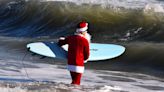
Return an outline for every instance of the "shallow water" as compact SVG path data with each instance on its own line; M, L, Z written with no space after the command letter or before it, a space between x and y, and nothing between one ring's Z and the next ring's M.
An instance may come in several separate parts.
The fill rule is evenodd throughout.
M51 92L71 92L69 91L78 92L125 92L160 92L164 91L163 81L164 71L164 65L163 61L164 47L163 27L164 11L164 2L160 0L91 0L46 0L1 0L0 3L0 71L0 90L4 92L38 92L42 91ZM55 41L56 43L58 37L70 35L74 34L74 31L77 23L82 20L85 20L89 22L89 32L92 36L92 42L99 43L112 43L122 45L126 47L126 52L118 58L96 62L88 62L86 65L86 70L83 76L82 82L82 86L79 87L70 85L70 77L69 73L66 69L66 62L50 58L40 59L42 56L33 56L26 48L27 43L39 41Z

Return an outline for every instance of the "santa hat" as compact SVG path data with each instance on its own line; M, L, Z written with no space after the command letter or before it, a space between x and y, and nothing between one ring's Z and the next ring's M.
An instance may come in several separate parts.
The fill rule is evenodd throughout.
M82 32L87 31L88 27L88 23L86 22L80 22L77 27L76 32Z

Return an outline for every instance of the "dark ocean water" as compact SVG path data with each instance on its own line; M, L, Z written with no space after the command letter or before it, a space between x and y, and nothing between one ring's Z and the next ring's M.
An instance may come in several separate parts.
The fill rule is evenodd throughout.
M164 64L164 35L164 16L163 1L155 1L139 0L134 2L129 0L130 1L110 1L106 0L99 2L95 0L87 1L57 1L35 0L0 0L0 26L1 46L12 50L25 51L25 49L20 48L24 48L27 43L37 41L56 41L58 37L63 36L71 35L74 33L77 23L83 20L87 21L89 24L89 32L92 36L92 42L101 43L111 43L118 44L122 45L126 47L126 52L121 56L117 58L110 60L106 60L103 62L99 62L89 63L87 66L92 69L118 70L123 71L121 70L136 72L141 72L153 74L155 73L156 76L163 76ZM10 55L6 55L7 58L11 57Z
M164 13L161 9L160 13L158 10L162 8L162 4L157 5L145 4L145 6L140 3L135 5L139 7L135 7L129 6L128 8L124 6L115 6L109 2L107 5L103 4L86 3L78 4L75 2L48 1L42 2L38 0L25 1L23 0L2 0L0 3L0 36L5 37L11 39L10 37L14 37L19 39L22 38L39 38L43 39L47 38L56 39L61 36L65 36L73 34L75 30L77 23L83 20L89 22L89 31L92 36L92 42L105 43L113 43L125 45L127 48L126 53L119 59L117 59L121 62L133 64L141 64L155 66L160 66L163 68L164 64L164 60L163 56L164 52L163 44L164 40ZM10 46L12 47L12 43Z

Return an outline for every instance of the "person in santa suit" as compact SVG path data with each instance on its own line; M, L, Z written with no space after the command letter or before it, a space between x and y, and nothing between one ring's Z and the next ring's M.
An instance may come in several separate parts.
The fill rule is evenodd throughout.
M61 46L67 44L68 44L68 65L67 67L70 72L71 77L72 79L72 83L70 84L80 85L81 78L84 71L84 63L87 62L88 57L89 59L90 51L90 45L89 45L91 37L90 35L87 31L88 27L88 23L86 22L80 22L77 26L77 28L75 34L67 37L65 38L60 38L58 43L60 47Z

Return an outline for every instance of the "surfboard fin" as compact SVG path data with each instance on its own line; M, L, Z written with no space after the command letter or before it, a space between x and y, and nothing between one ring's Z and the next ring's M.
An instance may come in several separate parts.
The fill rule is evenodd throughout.
M34 56L37 54L35 53L30 54L33 56Z
M43 59L47 57L46 56L43 56L39 59Z
M30 51L30 47L29 48L28 46L27 51Z

